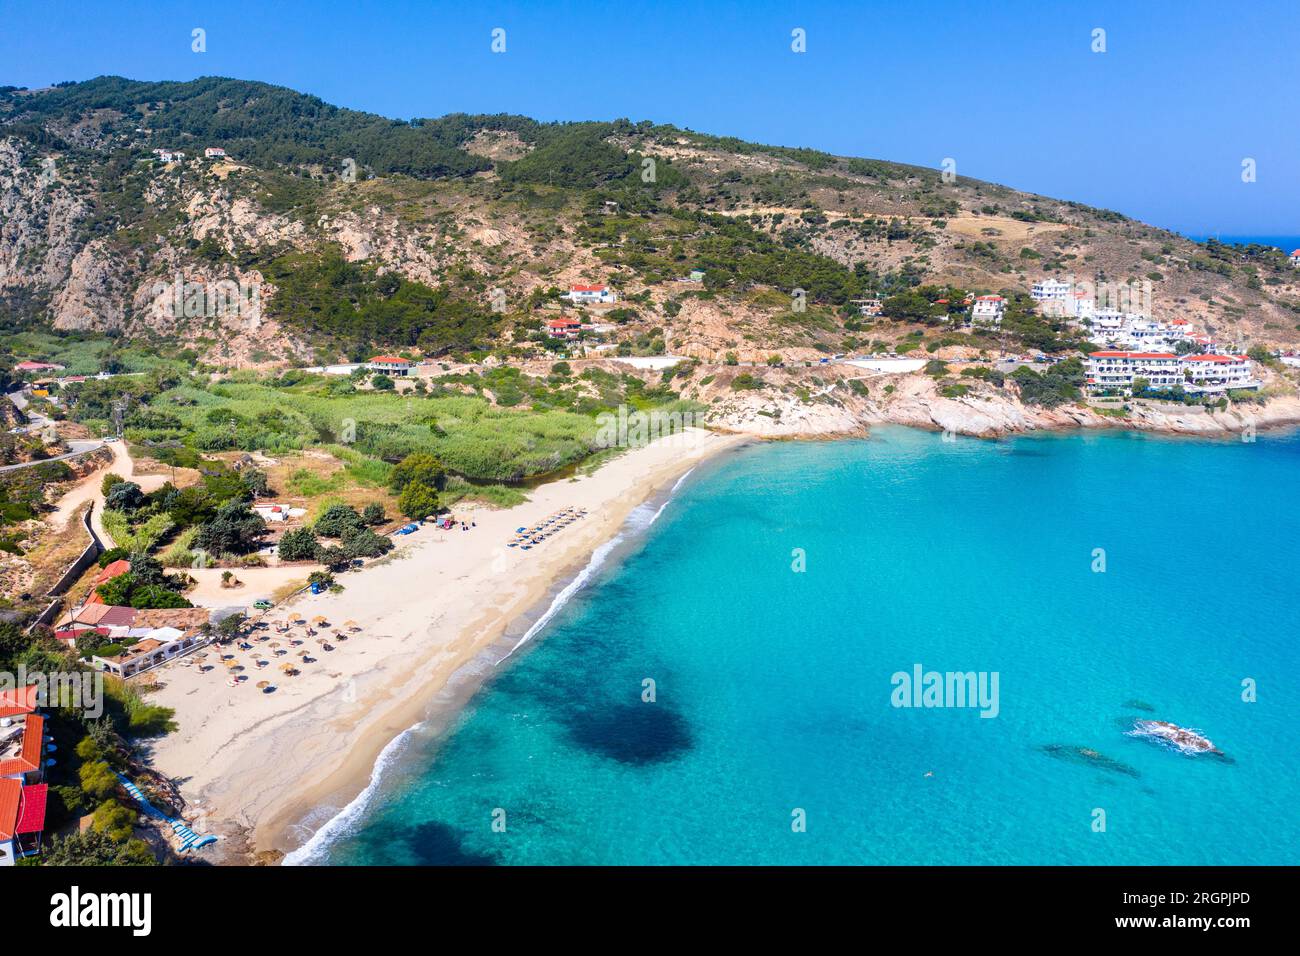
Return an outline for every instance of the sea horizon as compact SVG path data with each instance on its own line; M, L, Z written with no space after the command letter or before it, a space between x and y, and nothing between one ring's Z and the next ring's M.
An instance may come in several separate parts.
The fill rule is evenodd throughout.
M752 446L701 466L668 502L643 511L624 548L590 572L542 628L489 679L445 732L425 736L415 727L390 747L367 792L299 861L344 864L566 863L1207 864L1284 862L1279 834L1300 835L1293 812L1297 783L1269 774L1285 760L1285 727L1278 709L1243 701L1238 679L1257 681L1275 701L1296 691L1294 633L1283 576L1213 550L1198 571L1233 599L1217 606L1150 542L1179 540L1204 508L1239 509L1225 541L1266 540L1282 569L1295 554L1300 521L1280 510L1280 476L1300 455L1296 433L1269 434L1252 443L1111 433L957 440L902 428L882 428L865 440ZM915 667L1000 674L1000 713L987 720L970 708L902 709L890 705L890 676ZM1130 734L1141 719L1171 720L1210 736L1225 756L1186 755ZM1098 512L1089 491L1118 483L1149 507ZM1214 482L1243 479L1259 492L1244 500ZM1100 630L1087 624L1112 606L1127 612Z

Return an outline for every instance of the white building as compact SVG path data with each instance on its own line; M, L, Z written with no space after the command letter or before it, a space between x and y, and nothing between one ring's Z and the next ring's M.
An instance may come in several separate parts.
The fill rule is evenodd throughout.
M568 299L575 304L609 304L617 301L617 295L606 285L586 285L576 284L571 286L569 291L564 297Z
M1294 267L1300 267L1300 249L1296 249L1290 253L1289 258L1290 264Z
M366 368L370 370L383 373L390 376L406 376L414 367L416 362L398 356L386 355L380 355L371 358L366 364Z
M223 148L209 147L205 149L204 154L205 158L211 159L216 158L226 158L226 153Z
M1095 302L1085 289L1077 287L1076 282L1054 279L1044 279L1033 284L1030 295L1040 306L1045 314L1069 316L1076 318L1091 317L1095 308Z
M1004 297L995 295L976 296L972 306L971 317L972 324L976 326L1000 326L1007 302Z
M1192 393L1220 393L1229 390L1257 390L1263 383L1253 378L1250 359L1244 355L1221 355L1209 354L1184 356L1181 361L1186 381L1184 385L1185 390Z
M1245 355L1196 355L1178 356L1169 352L1100 351L1091 353L1086 363L1087 383L1089 390L1131 392L1137 379L1145 379L1151 389L1161 390L1179 387L1192 394L1222 393L1232 389L1257 389L1262 384L1252 377L1250 360Z
M111 657L92 656L92 662L96 667L122 678L127 678L182 656L208 643L208 638L198 633L187 633L173 627L152 628L147 637L129 646L119 654Z
M1117 349L1152 352L1173 350L1178 343L1186 340L1197 341L1193 335L1193 326L1188 320L1179 318L1167 323L1149 318L1141 313L1123 312L1108 309L1096 312L1089 320L1089 339L1096 344Z

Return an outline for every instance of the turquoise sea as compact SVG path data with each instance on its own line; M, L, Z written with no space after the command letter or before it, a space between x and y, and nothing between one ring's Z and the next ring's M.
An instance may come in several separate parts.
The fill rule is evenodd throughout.
M1300 633L1297 576L1300 554L1300 442L1295 435L1262 435L1254 442L1170 439L1115 433L946 442L937 434L883 428L867 440L755 445L702 467L684 482L653 524L590 578L545 628L496 671L448 732L434 739L415 734L394 748L373 790L346 821L300 857L338 864L1294 864L1300 844ZM890 705L893 673L926 670L998 672L999 714L987 720L970 708L899 709ZM1137 717L1169 720L1205 732L1226 756L1189 756L1126 734ZM646 678L655 681L655 702L642 701ZM1245 680L1255 683L1257 701L1242 700ZM797 809L806 817L805 833L792 828Z

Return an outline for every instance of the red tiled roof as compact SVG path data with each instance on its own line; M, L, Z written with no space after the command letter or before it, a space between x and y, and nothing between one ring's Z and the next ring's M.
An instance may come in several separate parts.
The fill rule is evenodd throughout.
M97 575L94 581L96 586L106 582L113 578L130 571L130 562L125 559L120 559L114 561L103 567Z
M30 361L23 361L14 366L15 370L20 371L35 371L47 369L60 369L64 367L53 363L49 363Z
M0 718L12 717L33 712L37 706L37 695L38 687L35 683L26 687L0 692Z
M0 761L0 778L34 771L40 768L43 749L44 718L38 715L32 714L26 718L19 756Z
M369 362L373 363L396 364L412 365L416 363L412 361L398 356L383 355L370 358Z
M577 292L602 292L606 290L607 286L603 285L587 285L575 284L570 286L570 291Z
M997 295L984 295L976 297L976 301L1005 301L1004 297Z
M47 785L42 784L23 787L22 792L21 808L15 832L19 834L39 833L44 830L47 796Z
M560 319L556 320L549 320L547 323L548 326L553 328L570 327L578 327L581 323L575 320L569 319Z
M20 807L22 800L22 783L15 779L0 779L0 840L10 840L16 834Z
M1209 354L1204 354L1200 355L1193 355L1184 357L1186 361L1208 362L1220 363L1245 361L1248 356L1232 356Z
M1188 320L1179 318L1172 320L1171 324L1176 325L1186 325L1190 324Z

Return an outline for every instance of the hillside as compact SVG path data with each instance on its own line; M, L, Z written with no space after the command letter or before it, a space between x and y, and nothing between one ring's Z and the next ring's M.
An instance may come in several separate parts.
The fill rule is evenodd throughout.
M324 360L382 345L439 353L500 345L533 319L551 291L574 281L608 281L621 290L629 339L648 333L700 358L784 350L821 353L895 342L913 328L895 321L857 329L848 301L869 294L888 296L922 284L1023 293L1036 277L1060 272L1121 282L1151 279L1156 316L1181 314L1211 329L1280 345L1300 340L1300 288L1282 256L1208 248L1112 213L963 178L944 184L939 171L718 138L647 122L541 124L523 117L458 115L406 123L330 106L316 98L263 84L213 78L184 83L145 83L103 78L48 90L0 92L0 287L7 324L95 330L183 342L216 359L241 364L319 353ZM230 280L265 291L261 325L204 315L185 323L168 314L169 296L156 290L179 273L192 282ZM809 309L792 319L787 297L793 288L806 289ZM692 267L706 270L703 289L677 283ZM505 311L488 308L488 289L506 289ZM179 162L157 162L153 148L186 152ZM227 161L203 161L208 145L226 149ZM1051 347L1050 330L1039 330L1032 345Z

